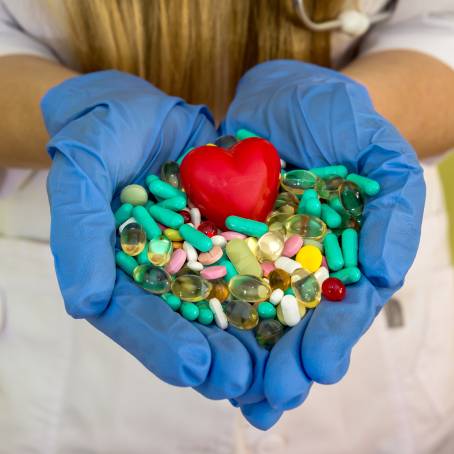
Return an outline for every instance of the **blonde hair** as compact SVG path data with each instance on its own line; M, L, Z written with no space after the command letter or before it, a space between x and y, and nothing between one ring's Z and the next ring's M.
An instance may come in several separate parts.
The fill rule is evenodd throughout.
M170 94L180 96L190 102L208 104L218 117L223 114L234 93L237 82L245 71L256 64L270 59L285 58L305 60L324 65L329 65L329 35L325 33L312 33L304 29L290 0L65 0L75 53L84 72L113 68L139 75ZM309 0L306 5L314 20L325 20L336 16L343 4L342 0Z

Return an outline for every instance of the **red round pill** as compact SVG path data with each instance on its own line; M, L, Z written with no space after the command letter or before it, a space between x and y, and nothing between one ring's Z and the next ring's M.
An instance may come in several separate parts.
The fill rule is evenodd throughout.
M179 211L179 214L183 216L184 220L184 223L188 223L191 222L191 218L190 213L186 210L181 210L183 211Z
M332 301L342 301L346 294L346 288L342 281L336 278L330 277L323 282L322 287L322 294L327 300Z
M199 225L197 229L209 237L212 237L217 234L218 230L216 225L213 222L209 221L204 221Z

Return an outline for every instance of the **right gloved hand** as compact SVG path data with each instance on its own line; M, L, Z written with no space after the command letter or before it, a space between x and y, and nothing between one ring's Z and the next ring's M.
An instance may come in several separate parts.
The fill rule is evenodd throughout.
M74 318L84 318L132 354L160 379L177 386L190 386L211 399L243 397L246 401L257 402L263 399L263 372L268 353L257 346L252 334L226 331L189 322L176 313L160 298L144 291L122 272L115 269L115 226L111 202L118 198L119 190L126 185L135 182L141 183L149 173L157 173L164 161L176 159L183 150L212 141L217 135L211 118L205 107L188 105L179 98L168 96L142 79L115 71L104 71L70 79L49 91L42 101L42 109L51 140L47 148L53 160L48 180L48 191L51 209L51 244L58 280L67 310Z

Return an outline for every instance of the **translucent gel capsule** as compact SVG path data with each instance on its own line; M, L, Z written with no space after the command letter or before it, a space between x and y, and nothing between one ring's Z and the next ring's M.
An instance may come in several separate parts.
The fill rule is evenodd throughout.
M268 319L266 320L262 320L258 325L256 331L256 339L259 344L263 347L268 348L272 348L278 341L284 333L284 328L278 320Z
M285 214L291 215L295 213L296 212L296 208L294 206L290 205L284 205L278 208L275 208L275 211L280 213Z
M287 213L281 213L277 211L273 211L268 217L266 221L267 224L269 228L269 231L275 231L283 233L285 233L285 225L292 215L293 214Z
M298 206L299 202L298 198L294 194L290 192L285 191L280 193L279 193L276 199L274 206L273 211L279 211L279 209L285 206L290 206L294 208L295 210Z
M252 303L264 301L268 299L271 293L271 287L263 280L254 276L244 275L235 275L229 282L229 290L232 296L237 299L243 301L247 301Z
M304 303L311 302L315 300L320 300L321 296L321 291L319 283L314 275L303 269L298 269L292 273L291 278L291 287L294 293L296 298Z
M326 232L327 228L325 223L320 219L316 217L308 215L302 214L297 214L290 217L287 221L285 225L287 236L290 236L294 234L297 234L306 239L310 239L319 240L323 238Z
M172 293L184 301L194 302L198 302L206 299L211 292L212 286L210 282L205 280L197 275L189 275L178 276L173 282L171 286Z
M354 217L358 217L362 214L364 203L359 187L354 183L350 181L344 181L339 187L338 191L338 195L341 203L343 207L350 215Z
M225 313L230 324L240 329L246 330L250 330L256 327L259 321L259 318L257 310L254 306L247 302L243 301L232 300L223 304L223 309Z
M131 256L135 256L141 253L145 247L147 238L144 230L138 223L133 222L126 225L123 229L120 236L120 244L123 251L127 254Z
M282 253L284 246L285 240L283 235L279 232L268 232L260 237L257 244L256 255L259 261L274 261L279 258Z
M321 199L330 199L331 196L338 191L339 186L344 182L344 179L340 177L335 175L331 175L326 178L319 180L315 187Z
M180 169L178 163L174 161L167 161L161 168L161 179L172 186L176 188L181 188L180 175Z
M162 268L158 267L148 264L138 265L134 270L133 275L134 280L143 288L151 293L156 294L163 294L169 292L171 284L171 278L169 274Z
M214 279L216 280L211 280L212 288L210 293L208 299L215 298L216 298L222 303L228 298L229 294L229 290L227 284L224 280L225 279Z
M301 194L307 189L314 188L318 181L319 180L317 176L311 172L306 170L293 170L285 173L281 180L281 184L284 189L289 192L296 194Z
M290 274L282 269L277 268L270 273L268 277L270 286L272 290L278 289L282 289L284 291L290 286L291 280Z
M172 241L164 237L162 237L157 239L151 240L148 247L148 258L153 265L158 266L163 266L167 264L170 260L173 249Z
M251 252L256 256L257 256L258 240L254 237L249 237L244 240L248 247Z

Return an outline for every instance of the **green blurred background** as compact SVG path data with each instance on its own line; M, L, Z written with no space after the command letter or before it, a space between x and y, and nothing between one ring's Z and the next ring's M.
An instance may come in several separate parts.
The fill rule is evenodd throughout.
M449 213L450 229L451 257L453 264L454 262L454 152L451 152L441 163L439 166L439 169L443 184L448 212Z

